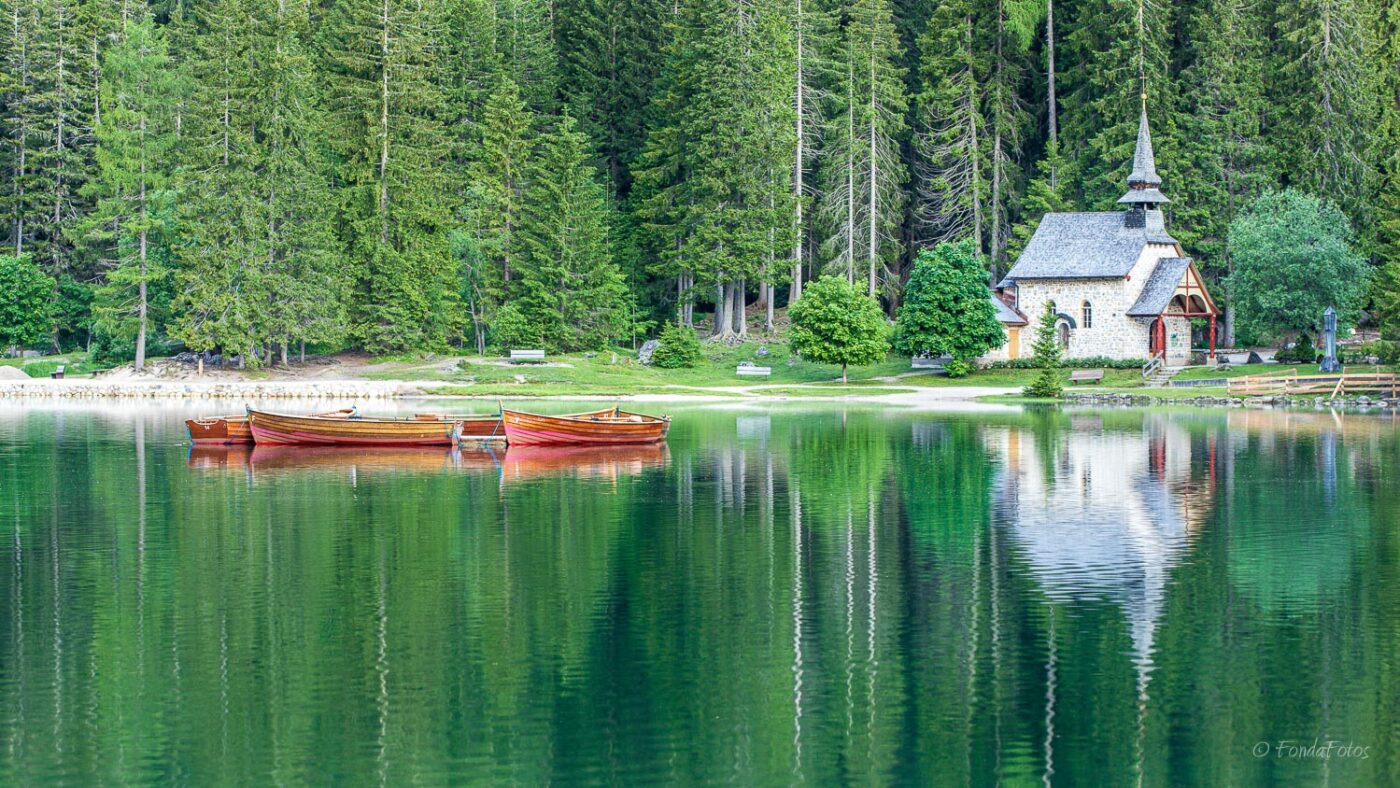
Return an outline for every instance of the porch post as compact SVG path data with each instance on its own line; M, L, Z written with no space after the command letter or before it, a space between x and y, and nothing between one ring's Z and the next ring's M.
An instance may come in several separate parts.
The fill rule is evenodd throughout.
M1209 318L1209 360L1215 361L1216 331L1216 317L1213 312Z

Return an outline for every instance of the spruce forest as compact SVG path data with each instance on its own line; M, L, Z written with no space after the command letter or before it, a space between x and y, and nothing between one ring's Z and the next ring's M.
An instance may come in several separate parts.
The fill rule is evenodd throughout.
M1262 193L1289 186L1332 200L1347 214L1372 265L1400 266L1400 0L742 0L4 0L0 40L0 200L8 255L25 256L52 279L54 328L44 347L84 347L137 359L177 342L267 365L312 348L377 352L487 350L502 332L556 351L592 349L653 334L669 320L727 339L766 323L823 273L849 278L893 315L917 251L943 241L971 241L993 280L1006 271L1046 210L1110 210L1123 190L1143 101L1150 117L1171 229L1217 287L1231 270L1224 239L1229 222Z

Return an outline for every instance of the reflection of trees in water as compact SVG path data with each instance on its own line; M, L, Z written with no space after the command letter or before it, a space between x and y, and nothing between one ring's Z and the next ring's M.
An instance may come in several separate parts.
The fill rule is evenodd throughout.
M541 473L504 486L492 469L338 477L293 471L258 475L189 472L182 449L152 422L136 455L130 421L112 439L28 452L21 467L0 454L0 532L10 560L0 562L4 599L21 614L0 623L0 743L38 770L62 757L115 780L157 776L150 765L177 751L190 780L310 781L330 753L344 773L400 782L446 774L534 782L560 778L779 782L794 778L968 783L1026 779L1113 783L1254 775L1224 770L1283 721L1311 726L1326 703L1328 731L1384 738L1397 712L1355 702L1355 687L1396 690L1379 656L1395 653L1394 590L1362 581L1396 560L1395 440L1367 433L1363 452L1348 433L1329 448L1319 434L1224 429L1222 422L1126 413L974 418L855 412L793 415L715 414L674 430L669 463L626 474ZM1292 669L1323 674L1295 709L1260 688ZM1264 560L1295 527L1316 560L1272 573ZM1281 478L1298 493L1281 506L1257 479ZM109 722L116 709L154 722L141 729ZM1353 520L1327 518L1334 507L1356 513ZM1186 733L1171 719L1200 720Z

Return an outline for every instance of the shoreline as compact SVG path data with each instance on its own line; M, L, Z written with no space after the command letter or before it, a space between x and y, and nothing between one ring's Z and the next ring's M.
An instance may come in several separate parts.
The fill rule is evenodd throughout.
M716 403L729 402L838 402L911 406L949 405L995 409L1008 407L978 400L984 397L1009 395L1019 390L1011 387L981 386L936 387L881 393L854 388L848 393L805 396L791 391L801 385L772 386L786 390L780 394L765 394L763 385L752 387L723 386L707 392L685 387L673 393L652 391L621 394L515 394L499 391L487 394L437 394L430 391L443 385L441 381L321 379L298 381L221 380L215 381L68 378L58 380L0 381L0 400L180 401L201 400L417 400L500 400L674 402Z
M1018 409L1028 405L1056 405L1083 408L1105 407L1116 408L1179 407L1200 409L1335 410L1377 414L1400 412L1400 399L1379 397L1266 397L1234 398L1209 395L1177 398L1120 392L1067 391L1060 401L1021 400L1019 387L969 385L908 388L892 392L864 391L855 386L849 393L795 394L803 385L716 386L712 391L680 386L676 392L521 394L499 391L487 394L432 393L443 381L327 379L299 380L188 380L72 378L58 380L37 378L26 381L0 381L0 401L183 402L199 401L338 400L387 402L421 400L501 401L592 401L706 403L837 403L949 410L980 411ZM765 388L784 389L781 394L766 394Z

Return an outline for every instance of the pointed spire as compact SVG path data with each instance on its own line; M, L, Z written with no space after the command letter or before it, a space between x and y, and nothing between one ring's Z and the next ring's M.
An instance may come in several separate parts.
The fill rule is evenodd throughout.
M1161 177L1157 174L1146 110L1146 95L1144 91L1140 121L1131 173L1128 177L1128 191L1119 199L1117 203L1146 208L1170 202L1158 189L1161 184Z
M1146 101L1144 95L1137 138L1132 171L1128 178L1129 185L1134 188L1151 187L1161 186L1161 180L1157 173L1146 111Z

